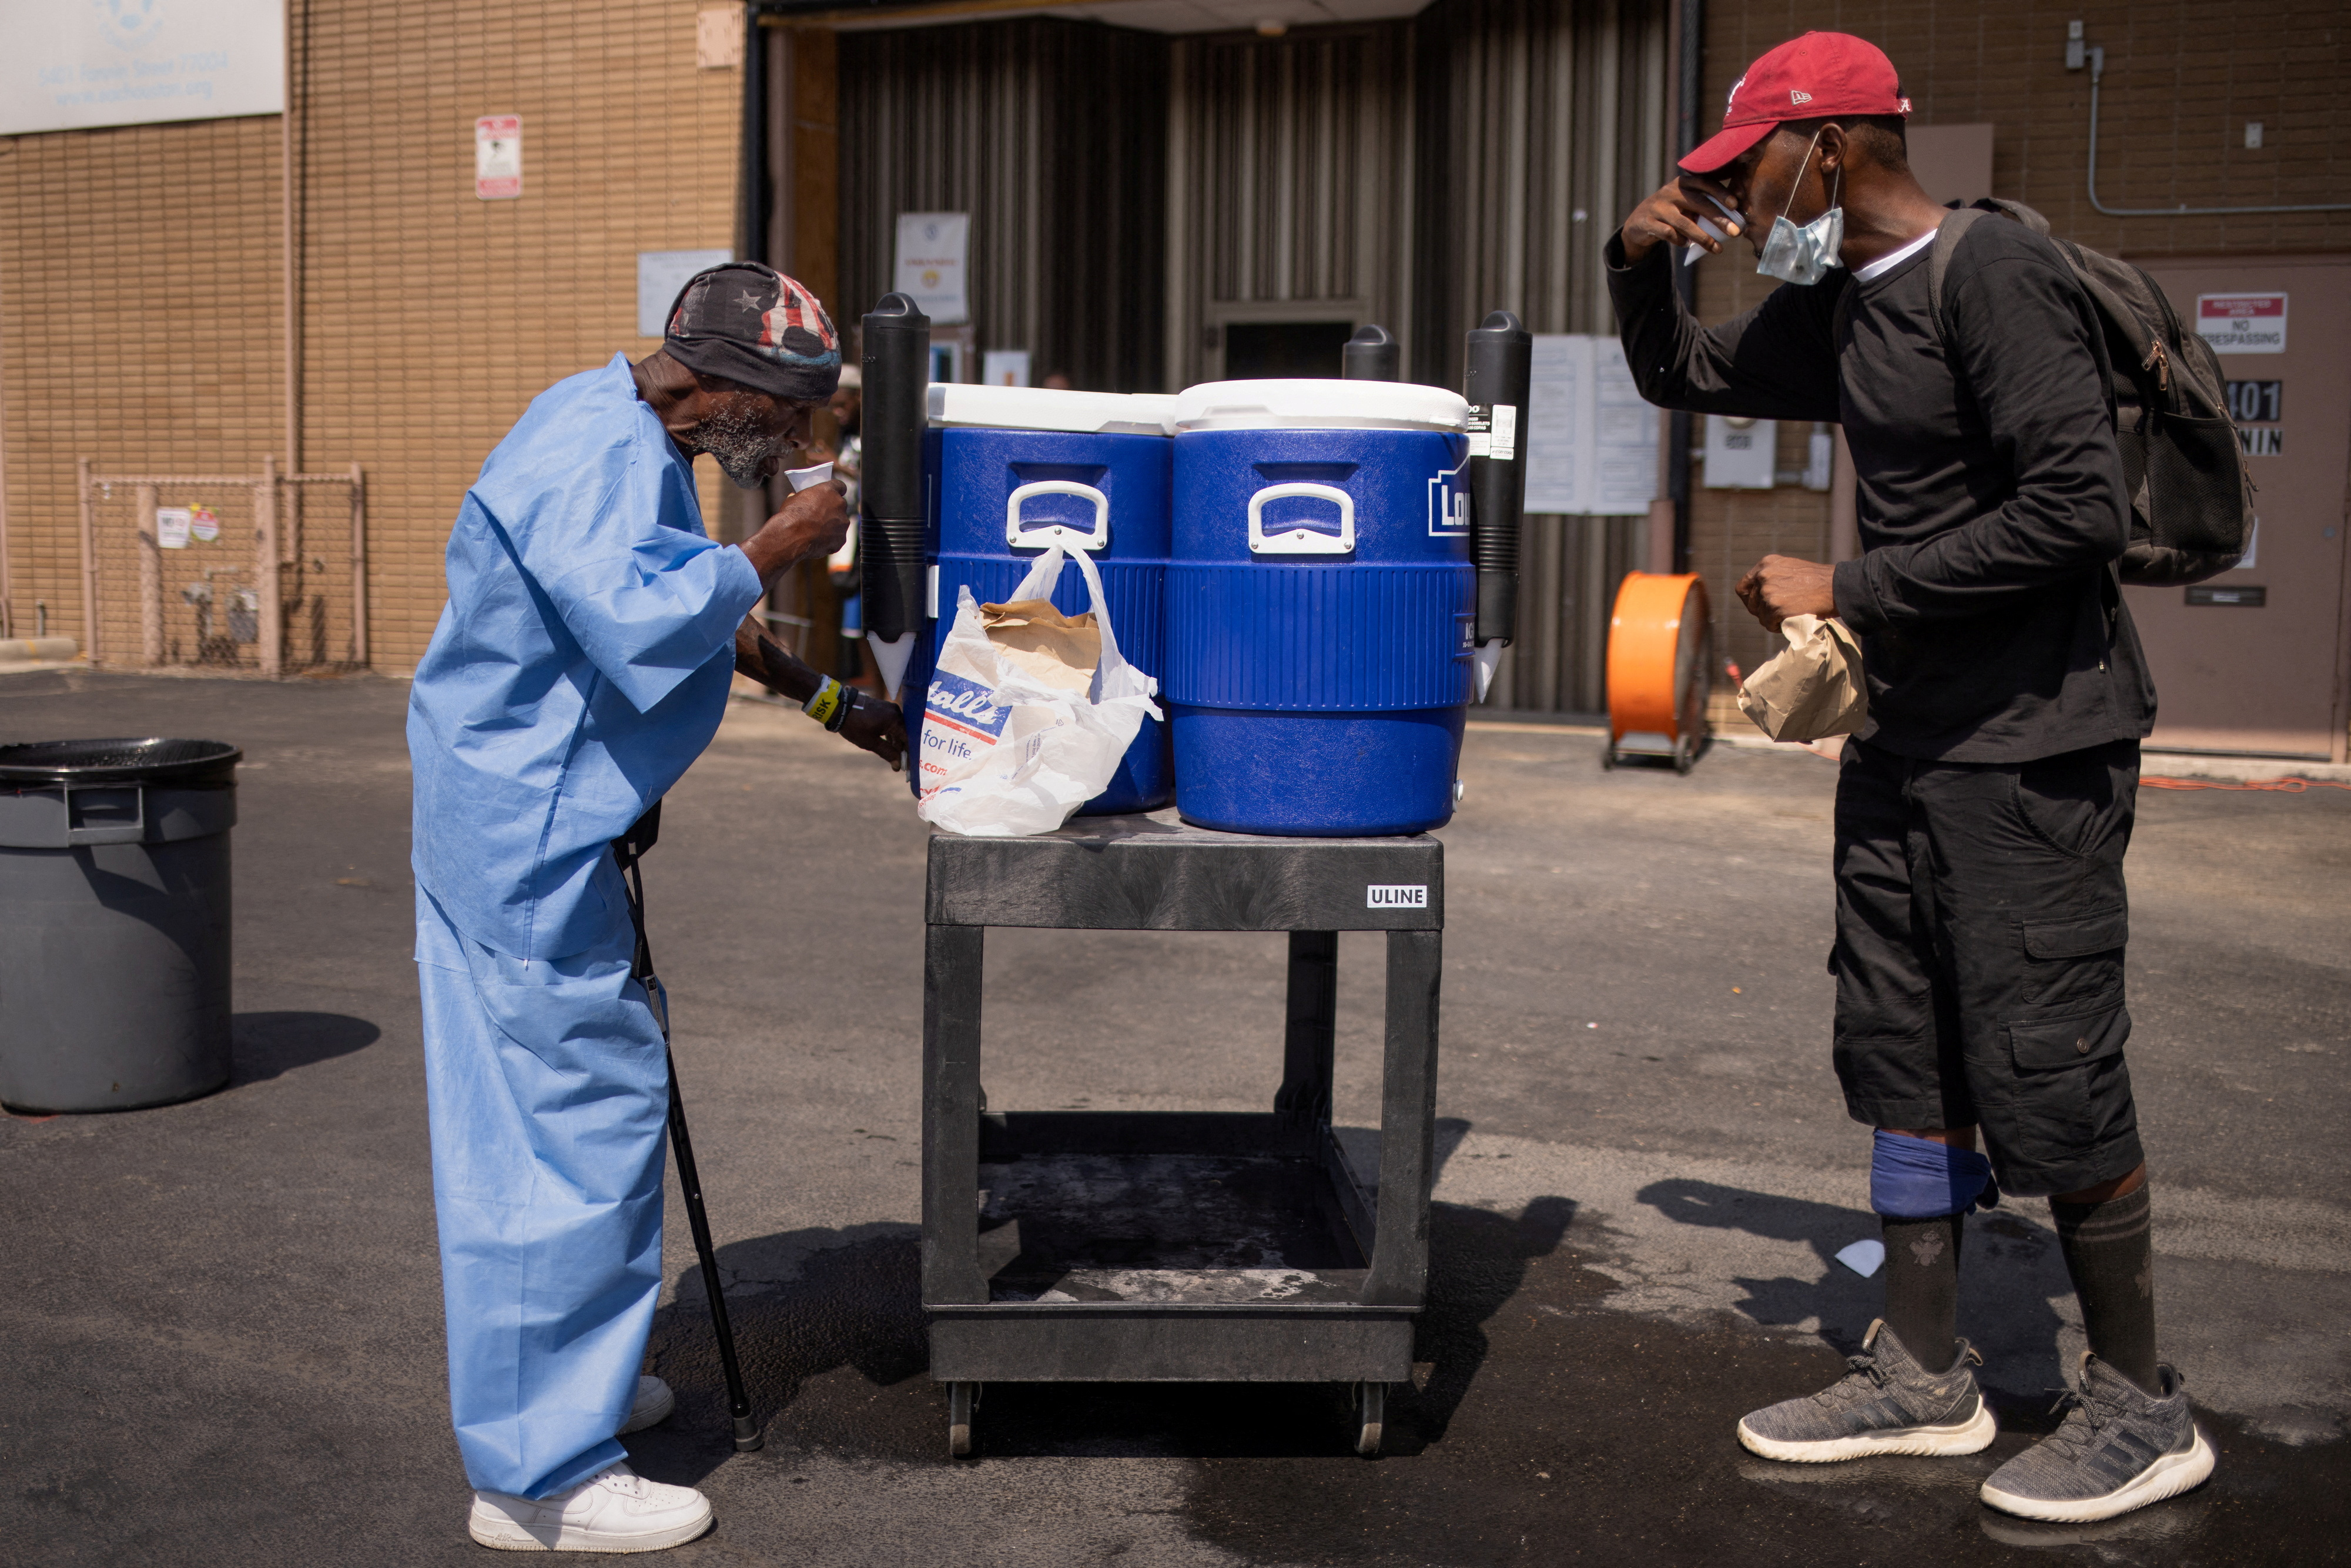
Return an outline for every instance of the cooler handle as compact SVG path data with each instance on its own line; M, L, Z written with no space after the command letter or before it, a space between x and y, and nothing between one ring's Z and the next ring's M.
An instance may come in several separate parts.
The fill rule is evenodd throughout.
M1026 484L1016 488L1008 498L1006 532L1008 546L1042 549L1057 542L1068 547L1092 551L1104 549L1109 541L1109 501L1102 490L1075 481L1052 480ZM1091 535L1081 534L1064 524L1056 523L1024 531L1020 511L1023 502L1033 497L1050 494L1071 495L1092 501L1096 517Z
M1249 548L1253 554L1347 554L1355 549L1354 504L1349 493L1332 486L1310 483L1285 483L1264 487L1252 494L1249 507ZM1269 501L1287 497L1306 497L1333 502L1340 510L1340 532L1334 536L1300 528L1270 538L1264 531L1263 510Z

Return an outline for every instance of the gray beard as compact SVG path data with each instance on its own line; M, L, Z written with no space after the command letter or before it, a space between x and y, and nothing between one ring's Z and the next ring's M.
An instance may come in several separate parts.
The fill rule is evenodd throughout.
M763 483L762 469L783 450L783 438L765 435L756 423L741 416L724 411L713 414L693 428L690 438L699 449L712 455L728 480L740 488L758 490Z

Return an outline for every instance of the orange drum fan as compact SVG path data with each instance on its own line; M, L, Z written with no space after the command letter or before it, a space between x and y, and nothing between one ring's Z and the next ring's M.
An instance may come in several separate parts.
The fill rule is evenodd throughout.
M1708 602L1702 580L1695 574L1656 574L1635 571L1625 578L1614 605L1607 651L1606 674L1610 734L1603 765L1612 768L1622 759L1637 757L1669 759L1678 773L1689 773L1708 735L1707 714L1714 665Z

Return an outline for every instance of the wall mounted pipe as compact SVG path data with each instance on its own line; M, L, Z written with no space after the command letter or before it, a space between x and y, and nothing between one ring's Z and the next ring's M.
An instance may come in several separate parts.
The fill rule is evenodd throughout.
M1343 349L1342 379L1394 382L1401 381L1401 346L1387 329L1373 323L1359 327Z
M930 354L931 319L904 293L892 292L863 318L862 373L863 378L861 552L863 567L865 630L886 692L894 700L925 614L925 535L926 514L922 462Z
M2182 216L2351 212L2351 203L2204 207L2118 208L2105 205L2096 192L2099 110L2105 51L2101 46L2088 50L2091 86L2089 117L2086 191L2091 205L2105 215L2141 216Z
M1471 404L1471 550L1477 579L1476 643L1508 643L1515 636L1515 609L1526 467L1520 457L1531 380L1531 337L1515 313L1497 309L1467 336L1466 400ZM1481 422L1485 427L1482 454L1477 430Z
M1674 161L1687 155L1699 144L1700 135L1701 79L1705 26L1704 0L1680 0L1675 24L1676 61ZM1673 572L1686 572L1689 564L1692 510L1691 466L1695 425L1689 413L1677 410L1667 417L1667 489L1672 507L1673 528L1669 558ZM1696 267L1677 267L1670 269L1683 307L1696 311ZM1675 171L1669 166L1665 177L1672 178Z

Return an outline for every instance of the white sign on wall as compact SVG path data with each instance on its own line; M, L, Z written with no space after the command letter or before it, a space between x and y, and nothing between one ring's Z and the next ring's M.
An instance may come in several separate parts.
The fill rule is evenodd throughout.
M2196 331L2219 353L2282 353L2285 352L2288 296L2282 294L2226 294L2198 296Z
M1029 351L1025 349L987 350L984 354L982 380L987 385L1028 387L1030 383L1031 363Z
M894 277L896 290L908 295L936 326L967 322L967 265L969 214L959 213L911 213L898 214L896 233Z
M668 312L687 281L698 273L735 259L731 249L705 249L637 253L637 334L643 338L660 338L664 335Z
M0 135L274 113L284 109L285 49L282 0L8 0L0 5Z
M1645 513L1656 494L1658 412L1638 396L1617 338L1574 334L1539 334L1533 340L1530 398L1525 418L1526 513L1612 516Z
M522 193L522 123L518 115L479 116L475 122L475 149L476 198L483 200L516 199Z
M1704 441L1704 487L1771 489L1776 482L1777 433L1775 422L1719 415L1708 415Z

